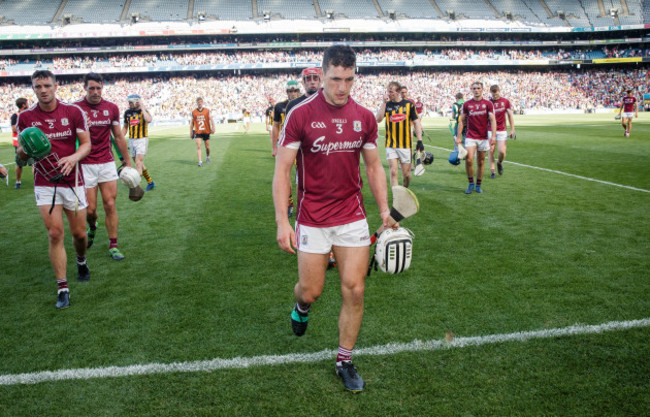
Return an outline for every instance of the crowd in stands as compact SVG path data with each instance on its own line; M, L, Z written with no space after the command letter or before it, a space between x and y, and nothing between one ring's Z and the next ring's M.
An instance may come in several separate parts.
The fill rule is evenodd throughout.
M511 100L516 111L570 109L584 109L618 106L624 90L631 88L636 90L639 101L644 93L650 93L650 73L648 69L638 68L627 70L514 71L413 71L403 70L373 72L361 71L357 77L352 94L357 101L373 110L378 107L390 81L397 81L409 87L411 98L422 101L430 114L442 115L448 111L456 93L461 92L471 98L470 85L474 80L482 81L484 85L499 84L503 95ZM195 74L184 76L161 75L156 77L134 76L127 78L112 78L106 80L104 97L116 103L123 112L127 106L126 96L135 93L140 95L157 120L187 120L198 96L204 97L206 107L211 108L216 121L221 122L242 116L242 109L246 108L258 121L262 118L271 98L280 101L286 98L284 87L288 79L299 79L299 70L294 73L275 73L232 75L207 75ZM30 101L35 102L34 93L26 82L22 84L0 83L0 119L7 121L15 110L14 100L19 97L27 97ZM61 80L57 95L63 100L71 101L83 96L84 92L80 81L72 82Z
M11 70L12 66L21 65L23 71L25 63L33 63L33 69L45 69L58 70L82 68L133 68L163 65L202 65L235 64L296 63L320 62L322 51L301 49L289 51L278 50L260 51L209 51L174 53L169 52L74 56L46 58L33 61L26 59L0 59L0 70ZM427 49L416 52L411 50L391 49L364 49L358 51L358 61L387 62L406 62L413 61L417 63L448 61L484 60L507 61L511 60L570 59L637 57L650 57L650 49L635 48L605 47L594 51L582 49L566 50L559 48L550 48L545 50L522 48L459 48Z

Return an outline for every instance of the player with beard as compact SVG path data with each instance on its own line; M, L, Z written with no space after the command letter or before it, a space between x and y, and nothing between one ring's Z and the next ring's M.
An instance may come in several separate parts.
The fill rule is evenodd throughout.
M88 123L92 147L91 152L81 163L84 175L88 206L87 210L88 236L88 249L93 245L97 230L97 205L98 189L101 194L105 216L105 224L109 239L109 255L115 260L121 260L125 258L118 248L118 216L116 207L117 185L118 176L111 147L111 133L115 139L115 144L121 155L128 155L128 148L120 126L120 113L117 105L102 98L103 88L103 79L101 75L92 72L85 75L84 82L85 97L78 100L74 103L82 109L86 115ZM131 162L127 157L124 162L126 166L131 167Z
M313 67L315 68L306 68L302 71L301 76L302 83L305 90L305 94L293 100L289 101L286 107L286 115L295 106L317 92L321 88L322 82L321 69Z
M32 75L32 87L38 100L36 104L19 114L17 124L18 135L28 128L37 127L47 136L51 145L51 153L35 163L34 188L37 207L47 230L49 249L49 256L58 286L56 307L61 310L70 306L70 300L67 279L67 257L64 241L64 225L63 214L65 214L72 237L75 250L79 281L88 281L91 275L86 260L87 238L85 225L87 204L86 194L78 164L91 151L91 143L85 116L82 110L77 106L60 101L56 98L57 84L55 75L47 70L37 70ZM47 161L57 164L64 183L52 182L53 176L46 176L44 171L49 171L46 166ZM19 142L17 153L22 160L27 160L28 156ZM59 158L57 163L54 153ZM75 151L77 140L79 144Z
M471 194L473 190L478 193L482 193L481 187L484 170L485 153L494 145L496 136L496 123L493 106L491 102L483 98L483 84L480 82L474 82L471 86L473 98L465 102L462 107L458 125L458 132L462 132L466 124L467 130L465 141L465 146L467 153L465 164L469 184L465 194ZM477 160L476 185L474 181L474 169L473 164L475 153ZM462 135L456 134L455 141L456 146L460 145L462 140ZM490 139L487 138L491 131Z
M339 320L339 345L335 369L347 389L353 392L363 391L365 383L352 363L352 352L357 340L363 316L365 279L369 260L370 236L363 203L360 156L364 159L369 186L378 205L383 225L387 227L390 212L387 200L386 178L377 147L377 124L373 114L349 96L355 79L356 57L350 46L336 45L325 50L323 61L323 88L293 108L286 119L280 138L273 184L273 195L277 228L277 242L282 250L294 254L297 249L299 279L294 288L295 305L291 314L292 331L299 337L306 332L310 308L323 291L329 252L333 249L337 259L342 298ZM295 159L299 173L298 204L295 232L285 214L286 201L290 193L290 174Z

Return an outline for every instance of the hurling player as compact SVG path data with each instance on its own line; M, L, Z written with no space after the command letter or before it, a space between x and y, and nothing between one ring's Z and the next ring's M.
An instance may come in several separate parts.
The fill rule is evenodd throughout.
M499 85L492 85L490 88L491 97L490 101L493 103L496 123L496 146L491 144L489 152L489 159L491 175L490 178L492 179L496 178L495 171L495 148L498 148L498 161L496 164L499 176L503 174L503 168L502 164L505 158L506 154L507 143L508 137L515 138L515 131L514 116L511 104L509 100L501 96ZM506 127L506 117L511 130L509 136ZM488 138L491 138L491 132L488 132Z
M129 135L129 141L128 143L131 156L134 160L138 171L146 180L148 184L145 191L150 191L155 188L155 184L148 171L144 163L144 159L148 148L148 126L153 119L151 113L145 108L140 96L136 94L132 94L127 97L129 107L124 114L124 123L122 132L124 136Z

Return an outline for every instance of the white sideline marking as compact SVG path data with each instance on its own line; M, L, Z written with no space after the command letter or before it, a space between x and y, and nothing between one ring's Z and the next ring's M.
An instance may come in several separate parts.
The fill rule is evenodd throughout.
M529 168L558 174L576 178L584 180L627 189L635 191L650 193L650 190L638 188L630 186L615 183L611 182L578 175L556 170L529 165L506 160L504 163L516 165ZM450 149L429 145L424 145L437 149L451 152Z
M104 378L140 375L160 374L176 372L207 372L224 369L242 369L252 367L280 365L294 363L310 363L335 358L337 350L324 350L314 353L258 356L252 357L240 357L228 359L217 358L210 360L164 364L156 363L121 367L115 366L100 368L86 368L18 374L0 375L0 385L34 384L44 382L98 378ZM470 337L458 337L448 342L444 340L414 341L407 343L393 343L354 350L356 355L386 355L404 352L432 351L517 341L523 342L533 339L547 339L565 336L573 336L639 328L650 327L650 318L628 321L614 321L598 325L575 325L562 328Z

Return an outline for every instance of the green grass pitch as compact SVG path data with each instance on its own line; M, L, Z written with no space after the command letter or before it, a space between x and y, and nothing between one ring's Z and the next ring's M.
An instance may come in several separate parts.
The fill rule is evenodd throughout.
M297 361L300 355L336 350L340 295L337 271L328 271L325 291L312 310L308 332L302 339L292 335L289 318L297 272L295 257L281 252L276 244L271 189L273 166L268 136L258 124L248 136L232 126L223 128L212 138L212 163L198 169L194 142L187 138L187 128L158 128L153 131L146 163L158 187L139 202L128 201L126 188L119 184L120 248L127 258L119 263L110 259L102 208L96 244L87 252L93 279L83 284L70 275L71 307L63 312L55 310L56 286L47 254L45 230L34 203L32 173L26 172L20 192L13 189L13 165L9 187L0 184L0 381L23 374L97 368L108 372L106 377L0 384L0 416L198 416L265 415L397 416L646 415L650 409L650 329L646 325L625 330L490 343L490 336L650 318L650 114L634 120L632 137L626 138L612 115L517 116L517 141L510 141L504 175L494 180L485 177L483 194L464 195L467 181L463 165L455 167L446 162L452 142L445 120L428 119L425 123L435 161L423 176L413 178L412 188L420 200L421 212L401 224L415 232L412 268L398 277L375 272L367 279L365 315L357 349L380 347L379 354L359 354L354 360L367 385L362 395L348 394L334 373L333 353L324 352L320 359ZM386 344L475 337L481 342L473 346L391 353ZM219 358L237 362L274 355L291 359L290 363L241 366L208 370L182 368L186 365ZM181 363L179 371L110 377L112 370L141 365ZM0 136L0 163L13 162L13 151L7 134ZM365 195L371 229L379 225L377 208L366 186ZM75 272L70 234L66 228L68 271Z

